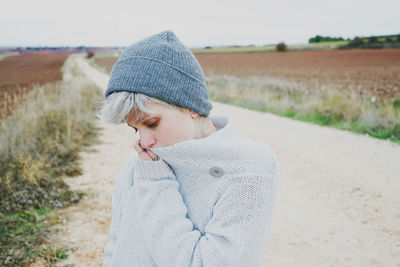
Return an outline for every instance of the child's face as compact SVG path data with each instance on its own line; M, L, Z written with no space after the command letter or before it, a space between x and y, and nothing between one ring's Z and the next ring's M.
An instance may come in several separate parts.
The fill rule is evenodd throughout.
M196 130L195 126L195 122L189 110L180 111L175 109L169 108L163 105L156 103L150 103L145 106L157 112L157 114L150 114L146 113L144 120L136 124L135 115L133 112L128 117L127 124L136 130L139 135L140 144L143 148L162 147L172 145L182 141L194 139Z

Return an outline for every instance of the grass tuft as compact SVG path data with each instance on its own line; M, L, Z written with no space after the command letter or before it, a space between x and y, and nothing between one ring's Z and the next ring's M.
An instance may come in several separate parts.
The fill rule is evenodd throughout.
M83 77L79 76L73 61L69 58L63 67L64 77L69 77L61 82L51 83L36 87L18 98L14 99L12 112L0 120L0 259L0 266L24 266L33 261L35 257L40 257L50 264L67 257L66 250L47 244L46 236L49 232L49 226L57 220L52 213L53 209L65 207L78 202L84 194L80 192L71 191L61 178L65 176L74 176L83 173L79 164L79 152L82 148L95 142L98 130L94 125L96 106L103 95L99 89Z
M206 78L207 84L210 89L210 98L216 101L236 105L255 110L274 113L278 115L288 117L321 125L334 127L345 130L349 130L358 133L367 134L373 137L381 139L388 139L400 144L400 114L399 110L400 104L400 98L381 100L367 96L358 95L355 93L345 95L337 88L325 86L322 90L311 90L293 82L289 82L269 77L258 77L238 78L233 76L219 75L213 75Z

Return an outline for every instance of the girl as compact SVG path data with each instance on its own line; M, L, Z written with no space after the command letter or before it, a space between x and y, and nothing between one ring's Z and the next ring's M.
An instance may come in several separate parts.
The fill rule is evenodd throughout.
M117 181L112 201L112 219L110 229L110 239L105 249L104 266L261 266L261 257L269 232L272 210L278 183L279 164L275 153L268 146L245 138L235 127L231 118L225 115L209 116L212 106L202 70L193 53L181 43L172 31L163 31L126 48L113 68L105 95L105 101L98 115L105 121L115 123L125 122L140 136L134 147L136 152L130 157Z

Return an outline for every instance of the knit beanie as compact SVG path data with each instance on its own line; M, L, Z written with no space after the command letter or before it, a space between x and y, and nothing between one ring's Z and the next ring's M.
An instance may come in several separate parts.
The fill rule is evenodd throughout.
M163 31L163 32L153 35L131 45L124 50L115 64L112 69L109 82L105 94L105 98L113 92L122 91L138 92L164 101L182 107L187 108L200 114L208 116L212 107L212 103L208 100L210 92L206 86L204 75L200 65L192 52L187 48L183 44L172 31Z

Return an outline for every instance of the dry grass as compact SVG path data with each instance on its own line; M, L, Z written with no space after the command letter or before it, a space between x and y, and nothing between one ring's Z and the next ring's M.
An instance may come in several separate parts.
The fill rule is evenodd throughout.
M5 112L4 102L8 103L8 110L6 114L10 114L12 107L11 102L15 102L15 98L31 90L33 87L51 82L55 82L62 79L62 74L60 70L63 65L67 55L55 54L24 54L22 55L16 55L7 57L0 61L0 108L3 112L3 116Z
M113 66L117 60L117 58L115 57L97 57L93 58L93 63L98 66L101 67L104 72L109 73L111 72Z
M46 241L46 229L37 218L37 212L47 208L59 208L78 202L82 194L78 192L72 192L60 177L64 175L76 175L81 173L79 162L79 151L85 146L94 142L97 130L94 125L96 105L102 97L101 91L83 76L76 76L77 72L73 62L69 58L63 67L64 81L56 82L34 87L23 95L14 95L12 112L0 121L0 214L2 214L0 222L1 241L0 248L0 263L4 265L17 266L26 264L38 256L54 261L53 253L63 257L63 252L51 247L44 250L39 246Z
M383 137L396 141L400 141L400 98L381 100L362 97L355 93L344 95L338 90L334 86L330 87L326 86L325 90L321 90L310 93L298 84L274 78L262 77L257 77L239 78L232 76L213 75L206 78L208 86L211 92L211 98L217 101L239 105L249 108L273 112L282 115L293 117L326 125L338 126L340 128L358 131L361 127L363 132L367 132L380 138L379 134L374 134L373 131L378 131L386 130L388 136Z

